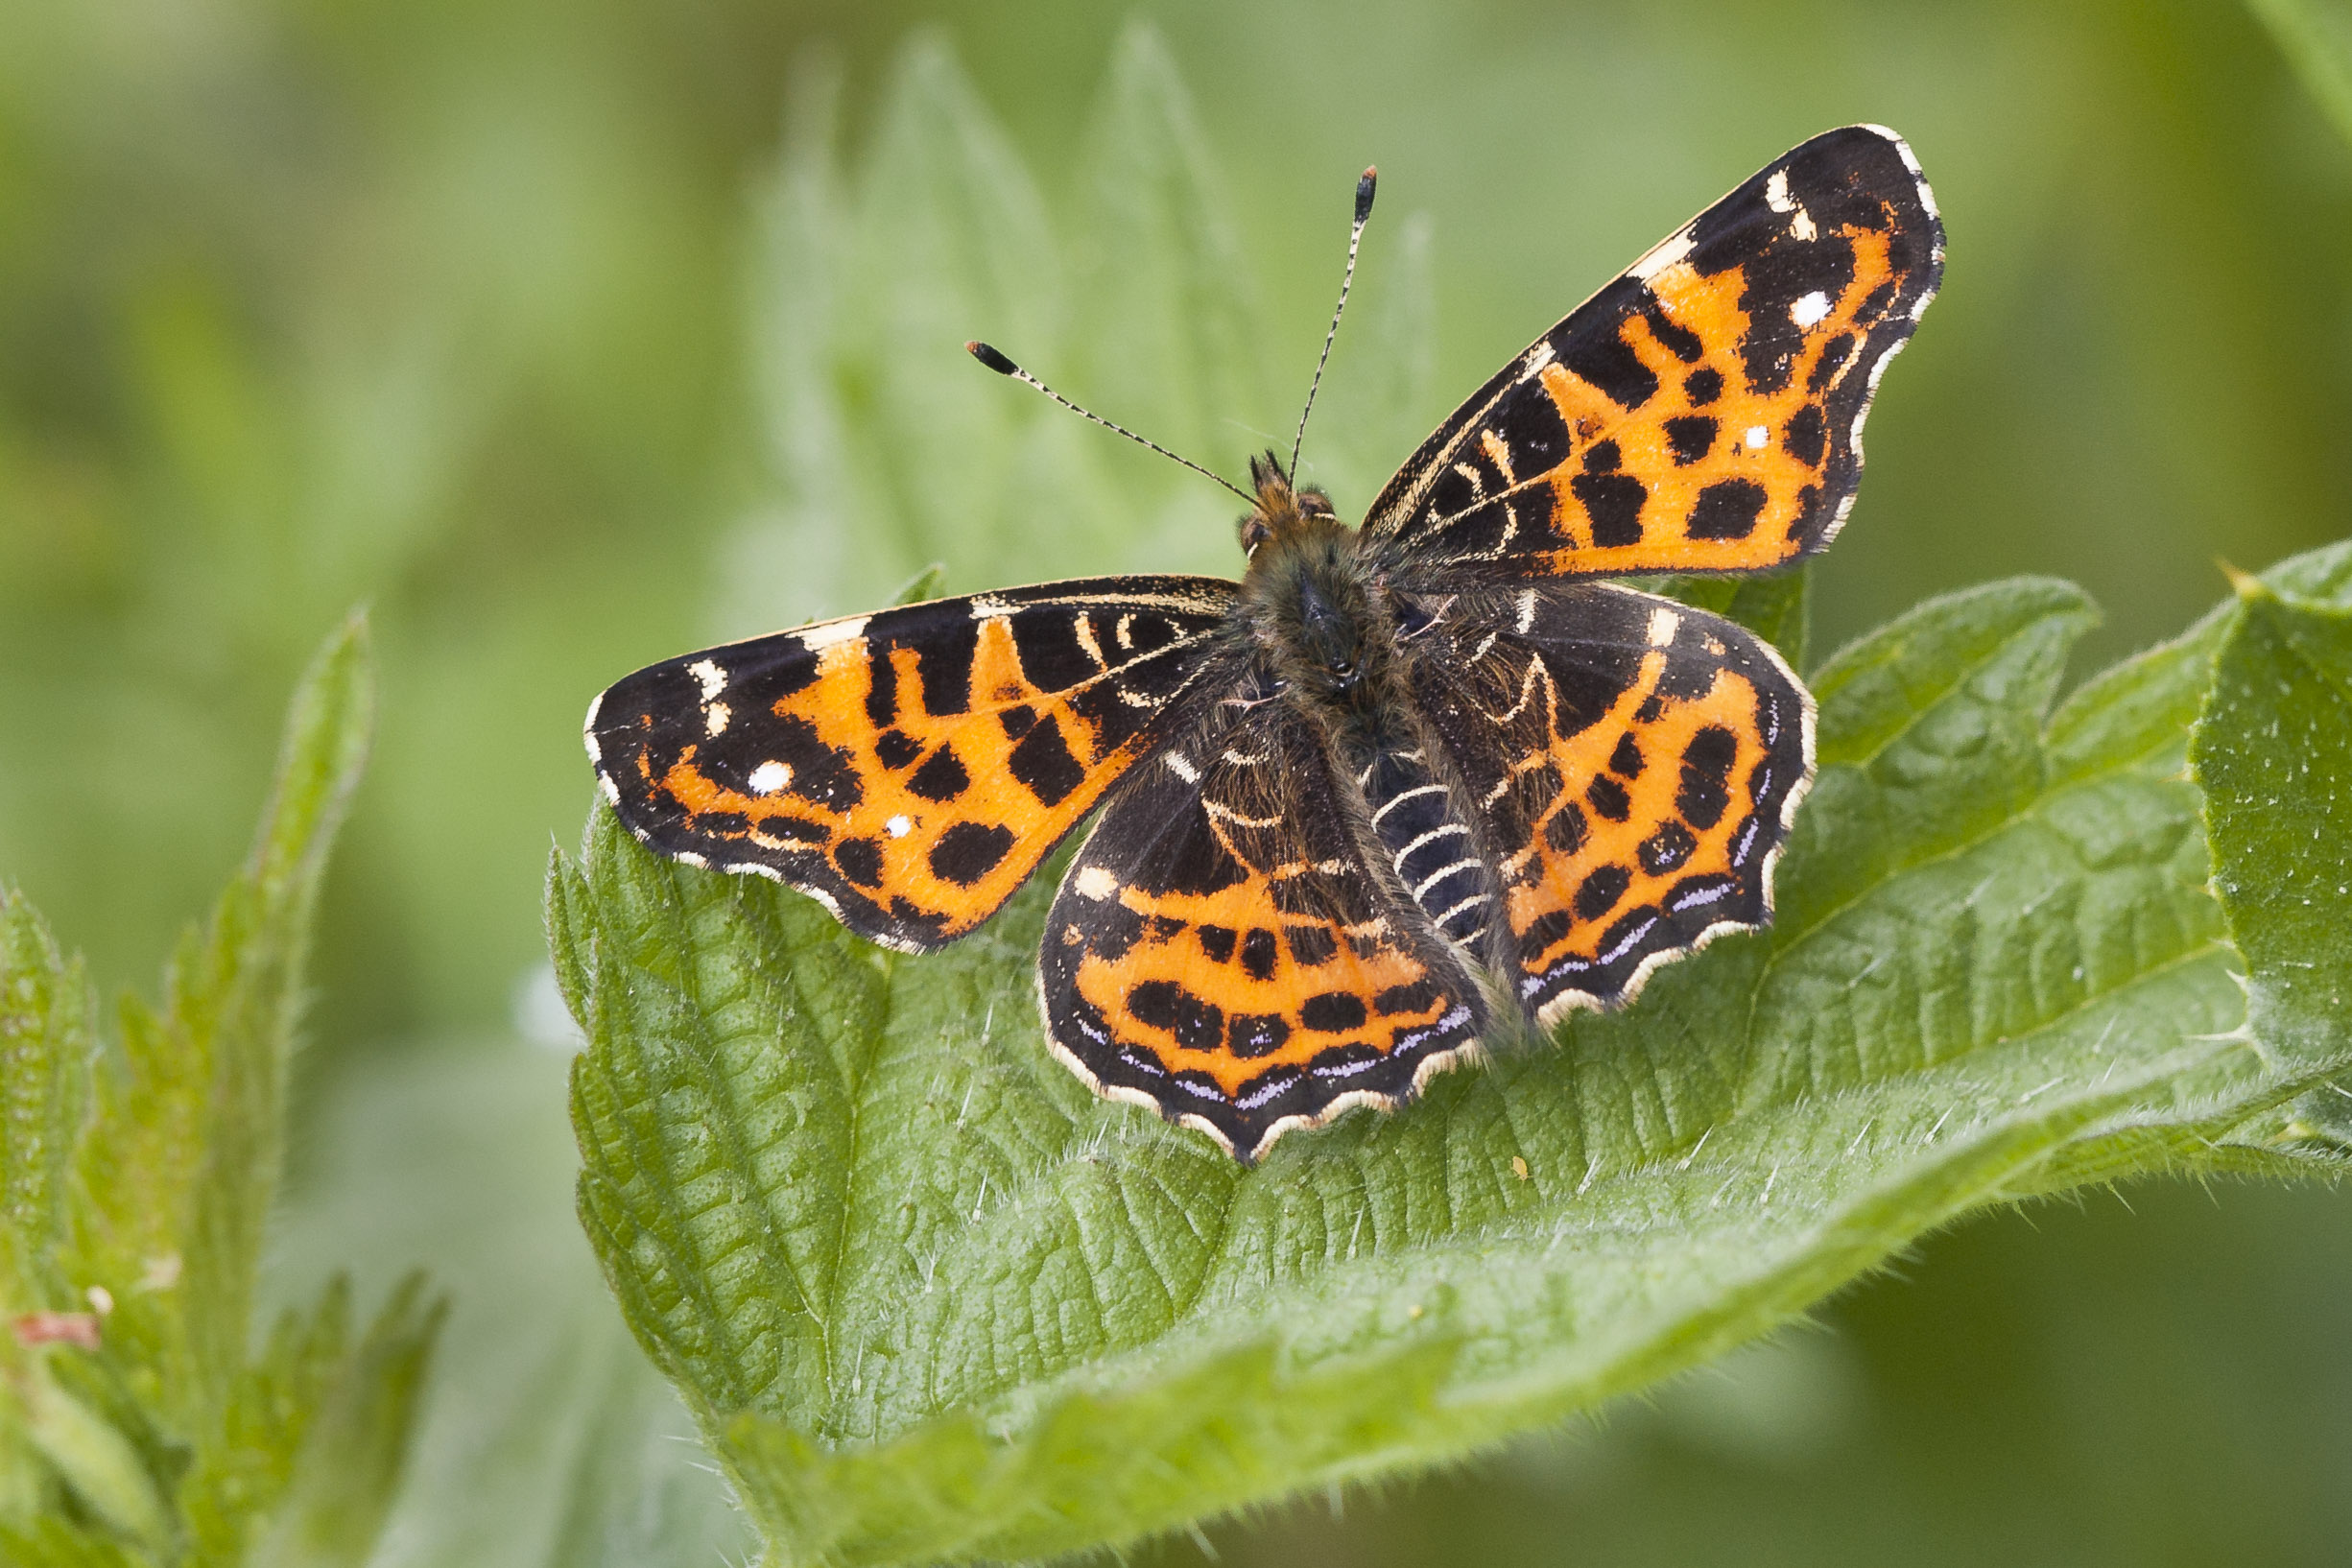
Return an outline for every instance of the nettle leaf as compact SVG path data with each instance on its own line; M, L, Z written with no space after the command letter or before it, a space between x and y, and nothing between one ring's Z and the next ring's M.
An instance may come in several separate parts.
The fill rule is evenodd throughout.
M2230 614L2204 716L2198 725L2192 751L2214 847L2215 881L2234 941L2247 962L2250 1031L2266 1049L2293 1059L2326 1059L2352 1040L2352 936L2344 917L2352 903L2352 616L2343 608L2352 564L2338 560L2338 573L2275 574L2277 590L2252 579L2240 579L2241 603ZM2329 1082L2241 1137L2307 1155L2352 1155L2352 1087Z
M359 777L369 731L371 686L364 624L354 617L330 637L296 693L268 808L250 856L202 929L189 932L166 972L161 1006L125 1001L117 1041L100 1042L79 961L67 961L21 896L0 894L0 1561L33 1564L361 1563L371 1549L396 1483L440 1312L411 1280L353 1343L347 1287L332 1282L312 1313L285 1318L257 1357L249 1353L251 1309L282 1160L289 1061L297 1042L302 963L328 848Z
M64 958L36 910L13 889L0 888L0 1313L80 1308L52 1264L68 1225L67 1191L74 1143L85 1114L97 1037L94 1002L81 962Z
M1286 1141L1255 1171L1133 1108L1098 1103L1046 1056L1033 994L1044 878L979 936L938 956L900 959L861 943L797 893L659 862L598 811L582 864L554 866L548 906L559 973L591 1045L574 1076L582 1217L635 1334L683 1393L780 1561L871 1563L1031 1556L1121 1541L1288 1491L1431 1463L1630 1390L1780 1324L1930 1229L1976 1208L2083 1180L2233 1161L2229 1139L2345 1067L2340 935L2277 862L2293 846L2321 877L2345 875L2344 817L2320 810L2346 783L2341 674L2352 554L2339 548L2273 574L2307 600L2264 600L2093 680L2050 718L2068 647L2092 620L2080 592L2057 582L2010 581L1925 604L1820 669L1820 777L1781 868L1779 921L1663 971L1635 1009L1575 1020L1553 1044L1437 1080L1420 1105ZM2217 804L2224 881L2269 890L2227 915L2246 936L2258 998L2275 974L2316 975L2316 1028L2251 1028L2184 749L2217 652L2224 672L2198 744L2267 772L2239 787L2265 838Z
M285 1085L301 1003L299 979L324 859L364 763L373 707L364 627L354 620L329 641L299 686L287 727L270 804L247 865L223 894L206 925L186 933L166 970L160 1008L126 998L121 1010L121 1039L97 1075L94 1114L77 1153L77 1219L70 1260L78 1286L102 1286L121 1307L108 1322L109 1339L154 1367L169 1415L192 1422L221 1408L245 1353L253 1285L282 1159Z

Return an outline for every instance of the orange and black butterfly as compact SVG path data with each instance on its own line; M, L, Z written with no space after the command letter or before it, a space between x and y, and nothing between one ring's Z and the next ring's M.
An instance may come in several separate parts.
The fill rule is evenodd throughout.
M1853 503L1871 392L1938 286L1942 234L1932 196L1908 147L1888 130L1853 126L1797 146L1654 249L1505 367L1425 440L1352 530L1271 454L1253 463L1242 580L1137 576L1062 582L885 609L677 657L621 679L591 707L585 734L606 796L640 840L679 862L772 877L810 893L860 936L912 953L963 938L1003 905L1065 836L1099 813L1048 915L1038 972L1047 1042L1091 1087L1203 1130L1244 1161L1357 1104L1394 1108L1491 1033L1631 1000L1651 969L1725 931L1770 921L1773 865L1813 771L1812 699L1770 645L1726 619L1602 580L1619 574L1763 572L1824 548ZM991 369L1031 379L992 348L971 345ZM1370 173L1358 189L1357 238L1370 208Z

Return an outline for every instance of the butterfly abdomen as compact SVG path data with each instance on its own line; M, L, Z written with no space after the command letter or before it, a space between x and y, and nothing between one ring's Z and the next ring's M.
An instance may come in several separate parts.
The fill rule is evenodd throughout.
M1457 808L1452 795L1422 746L1383 748L1372 753L1357 772L1372 834L1406 894L1441 935L1461 947L1471 948L1487 926L1495 891L1492 868L1480 852L1475 834Z

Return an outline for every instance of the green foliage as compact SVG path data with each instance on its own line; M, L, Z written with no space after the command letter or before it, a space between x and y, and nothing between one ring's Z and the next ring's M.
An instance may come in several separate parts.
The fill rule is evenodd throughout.
M2192 750L2215 847L2215 886L2227 912L2230 935L2248 962L2248 1013L2253 1036L2283 1051L2315 1057L2336 1049L2352 1018L2352 938L2343 917L2352 894L2352 627L2340 579L2281 578L2280 592L2245 578ZM2332 1083L2300 1101L2272 1135L2279 1140L2352 1151L2352 1093Z
M0 1556L12 1563L200 1564L362 1563L392 1495L440 1311L412 1278L354 1342L348 1289L338 1280L308 1313L286 1313L257 1353L248 1351L255 1288L282 1160L289 1060L297 1043L302 962L327 851L364 763L371 701L364 627L354 619L328 641L299 688L289 718L273 796L251 854L202 929L189 932L165 975L160 1006L125 1001L116 1041L102 1042L79 962L64 959L37 914L14 891L0 891Z

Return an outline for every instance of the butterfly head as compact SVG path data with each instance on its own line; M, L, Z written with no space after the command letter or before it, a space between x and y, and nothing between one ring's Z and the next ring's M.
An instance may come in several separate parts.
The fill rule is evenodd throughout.
M1308 699L1346 705L1376 687L1388 648L1381 589L1357 548L1355 532L1340 522L1327 496L1320 489L1295 487L1271 452L1250 464L1258 504L1241 522L1241 539L1250 560L1242 587L1247 618L1283 683Z
M1261 547L1276 539L1307 532L1319 533L1338 527L1336 513L1326 493L1317 487L1295 487L1271 451L1249 460L1255 506L1238 523L1240 541L1247 557L1254 559Z

